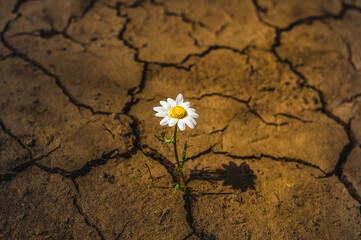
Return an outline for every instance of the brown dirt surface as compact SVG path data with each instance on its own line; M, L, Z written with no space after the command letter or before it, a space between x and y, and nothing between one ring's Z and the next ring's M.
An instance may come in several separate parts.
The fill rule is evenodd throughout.
M242 1L190 0L0 0L0 211L0 239L180 239L359 239L361 235L361 40L361 0L246 0ZM190 145L184 167L185 178L189 188L185 193L172 191L172 183L179 181L172 145L160 144L153 135L172 134L173 128L161 126L153 108L169 97L175 98L180 92L200 116L194 129L178 132L180 153L186 140Z

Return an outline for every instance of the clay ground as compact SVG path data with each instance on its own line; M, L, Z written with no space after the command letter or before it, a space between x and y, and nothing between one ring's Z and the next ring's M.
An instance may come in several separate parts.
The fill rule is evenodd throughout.
M187 0L120 1L114 0L0 0L0 94L0 239L273 239L360 239L361 233L361 0ZM170 127L162 127L152 109L168 97L174 98L181 92L201 116L196 127L179 133L180 145L186 140L191 144L184 170L190 191L186 194L172 192L172 183L178 180L172 148L156 141L153 134L164 134Z

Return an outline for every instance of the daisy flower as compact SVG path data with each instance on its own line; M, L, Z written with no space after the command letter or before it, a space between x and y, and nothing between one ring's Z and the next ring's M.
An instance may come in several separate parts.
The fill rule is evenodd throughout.
M190 108L190 102L184 102L183 95L179 94L175 100L168 98L167 101L159 101L162 106L154 107L153 110L157 112L155 116L164 118L160 122L161 126L169 125L170 128L177 124L180 130L183 131L185 130L185 125L193 129L197 123L194 118L198 118L200 116L196 113L196 109Z

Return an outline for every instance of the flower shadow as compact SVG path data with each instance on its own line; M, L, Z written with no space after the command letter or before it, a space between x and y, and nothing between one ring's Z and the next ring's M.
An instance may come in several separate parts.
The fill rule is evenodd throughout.
M225 164L222 164L223 169L216 169L215 171L203 170L193 170L190 175L189 181L196 180L208 181L209 182L223 181L222 186L231 186L232 189L240 189L242 193L250 189L255 190L255 181L257 177L254 172L247 163L243 162L238 166L233 161L229 161L229 165Z

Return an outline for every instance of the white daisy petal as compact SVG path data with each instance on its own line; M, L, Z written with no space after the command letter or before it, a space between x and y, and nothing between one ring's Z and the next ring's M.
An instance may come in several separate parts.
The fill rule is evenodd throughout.
M191 117L188 117L189 119L194 125L195 127L197 124L197 123L195 119Z
M168 112L159 112L155 114L155 116L160 117L164 117L168 116Z
M165 101L160 101L160 103L163 107L165 109L168 111L173 107L167 102Z
M176 101L175 101L171 98L167 98L167 101L171 106L172 107L176 106Z
M173 127L178 121L178 119L170 118L169 123L169 127Z
M162 107L158 106L160 107L154 107L153 110L159 112L167 112L167 110Z
M184 131L185 129L185 124L183 120L184 119L182 119L178 121L178 126L181 131Z
M194 129L195 125L190 119L194 119L193 118L187 117L184 119L184 121L188 126L189 127L192 129Z
M182 104L184 99L182 94L178 94L177 98L176 99L176 105L179 106Z
M190 105L190 102L184 102L181 104L179 105L182 106L185 110L189 109Z
M161 126L164 126L168 124L171 118L170 116L167 116L163 118L160 123Z
M189 113L188 111L188 116L193 118L197 118L200 116L196 113L191 111Z
M167 101L160 101L161 106L157 106L152 109L157 112L155 116L164 118L160 122L160 126L165 126L174 127L172 126L179 127L180 131L184 131L186 128L186 124L189 128L194 129L197 124L194 118L198 118L199 116L194 108L190 108L191 105L190 102L184 102L183 94L178 94L176 100L167 97Z

